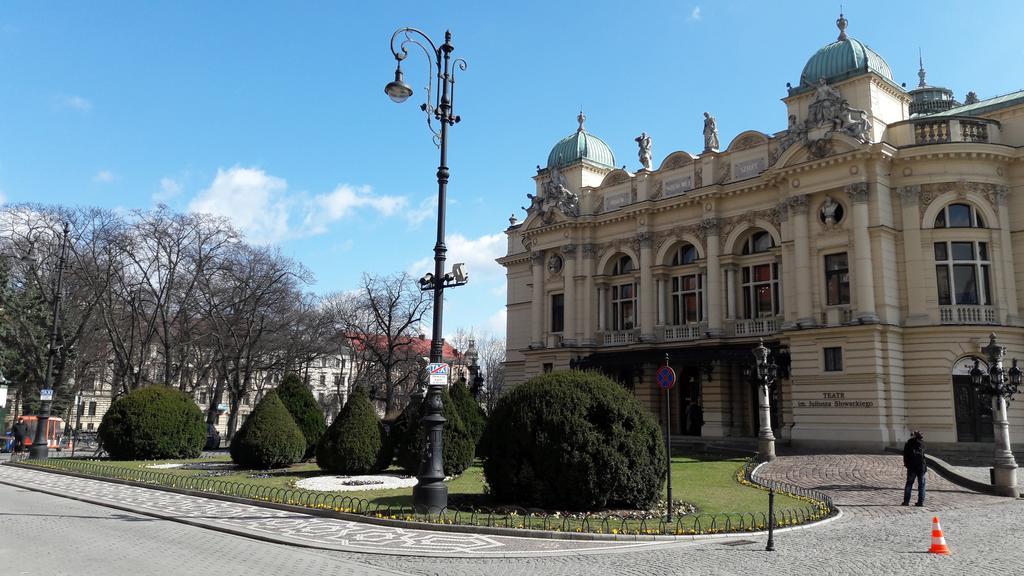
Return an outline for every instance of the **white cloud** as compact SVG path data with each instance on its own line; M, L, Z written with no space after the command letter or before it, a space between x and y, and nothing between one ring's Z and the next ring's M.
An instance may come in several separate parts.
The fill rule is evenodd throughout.
M115 174L109 170L104 169L97 172L95 176L93 177L93 181L99 183L108 183L113 182L116 178Z
M167 177L163 177L160 181L160 190L156 192L151 196L154 203L159 204L164 203L178 196L182 190L181 185L174 179Z
M422 199L419 203L416 208L410 209L406 211L405 216L408 222L414 227L418 226L428 219L433 219L436 213L437 201L436 196L429 196Z
M196 212L204 212L226 217L253 243L268 244L298 237L327 233L329 225L343 219L357 211L372 210L386 217L396 214L407 206L406 198L398 196L375 196L370 186L354 186L343 184L330 193L310 196L302 192L289 192L286 180L269 174L260 169L236 166L227 170L219 169L212 183L189 202L189 209ZM177 183L169 179L161 181L162 188L174 189Z
M58 108L70 109L84 112L92 109L93 105L91 101L83 97L76 95L62 95L55 98L55 103Z
M305 223L306 231L311 234L319 234L326 231L327 225L343 218L360 208L368 208L379 213L384 216L390 216L406 206L407 201L404 197L386 196L374 196L370 186L364 186L354 187L343 183L330 193L315 196L309 203Z
M701 10L700 6L695 6L692 10L690 16L690 20L701 20Z
M211 185L196 196L189 204L190 211L208 213L228 218L251 242L261 244L281 241L289 235L288 220L289 205L286 197L287 183L284 179L269 175L260 169L235 166L227 170L219 169Z
M470 276L471 281L501 278L504 282L504 268L494 260L506 254L507 248L507 238L505 234L500 232L492 235L485 235L474 239L458 234L449 235L446 239L447 254L446 259L449 270L453 263L462 262L466 264L466 269ZM433 269L433 257L427 257L413 263L409 269L410 274L418 278L424 271Z

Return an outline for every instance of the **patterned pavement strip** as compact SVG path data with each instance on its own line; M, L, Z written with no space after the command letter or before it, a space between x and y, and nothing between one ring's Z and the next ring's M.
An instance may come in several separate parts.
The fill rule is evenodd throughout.
M632 542L628 541L585 541L471 534L397 528L315 516L175 493L8 466L0 466L0 482L8 484L167 519L252 537L310 547L359 553L460 558L499 558L521 556L579 555L622 552L629 550L689 546L699 542L691 539Z

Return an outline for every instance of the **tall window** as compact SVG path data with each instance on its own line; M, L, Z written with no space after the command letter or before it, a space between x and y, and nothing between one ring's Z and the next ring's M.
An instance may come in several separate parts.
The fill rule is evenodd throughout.
M987 242L952 241L950 242L938 242L934 244L939 305L991 305L990 263Z
M319 386L322 390L325 387L326 383L326 374L322 373L319 376Z
M768 263L742 267L742 274L744 313L746 318L757 318L773 316L779 313L778 263Z
M956 203L945 206L936 217L934 228L985 228L984 220L972 204Z
M700 273L673 277L671 281L672 324L677 325L698 322L702 319L702 290Z
M551 332L562 332L564 329L564 294L555 294L551 296Z
M636 297L635 284L630 280L629 282L612 286L611 291L612 330L631 330L635 325ZM634 267L630 256L621 256L615 263L612 274L616 276L632 274Z
M831 306L850 304L850 289L849 280L848 257L847 253L825 255L825 275L827 298L827 305Z
M95 416L97 413L97 402L93 401L91 401L90 403L89 401L88 411L88 415L91 416Z
M843 366L842 347L823 347L824 359L824 371L829 372L843 371Z

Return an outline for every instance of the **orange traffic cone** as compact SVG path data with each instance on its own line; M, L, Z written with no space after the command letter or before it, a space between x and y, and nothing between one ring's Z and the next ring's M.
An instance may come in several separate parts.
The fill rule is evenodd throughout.
M945 541L943 532L940 526L938 517L933 517L932 542L929 552L935 554L950 555L950 550Z

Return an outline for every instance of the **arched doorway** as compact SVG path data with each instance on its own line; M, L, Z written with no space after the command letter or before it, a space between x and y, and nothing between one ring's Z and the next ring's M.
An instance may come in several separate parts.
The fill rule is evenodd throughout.
M965 357L955 363L952 372L952 377L957 437L957 442L994 442L992 406L990 398L979 394L972 385L970 374L976 360L972 357ZM982 370L987 373L988 367L983 360L980 365Z

